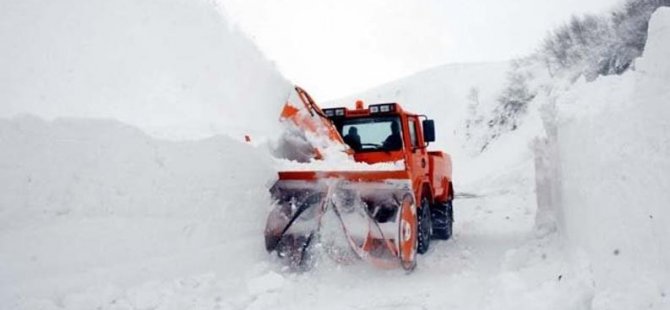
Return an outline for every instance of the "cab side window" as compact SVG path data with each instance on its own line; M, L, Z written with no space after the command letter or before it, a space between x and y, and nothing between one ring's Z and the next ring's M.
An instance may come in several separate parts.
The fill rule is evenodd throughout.
M409 119L408 125L409 129L409 133L412 147L416 147L418 146L417 144L418 142L416 132L416 120L414 119Z

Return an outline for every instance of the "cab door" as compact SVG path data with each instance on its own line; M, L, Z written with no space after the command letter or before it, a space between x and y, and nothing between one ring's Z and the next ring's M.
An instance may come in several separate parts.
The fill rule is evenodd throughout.
M420 128L419 120L417 116L408 116L407 126L409 139L408 143L410 148L409 152L410 158L408 162L411 168L412 181L414 188L418 191L423 180L428 173L428 166L426 148L424 146L422 138Z

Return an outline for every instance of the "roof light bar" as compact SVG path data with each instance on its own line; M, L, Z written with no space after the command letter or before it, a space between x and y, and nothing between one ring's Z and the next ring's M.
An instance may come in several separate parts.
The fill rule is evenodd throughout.
M344 117L345 115L345 108L331 108L327 109L323 109L324 114L329 118L336 117Z
M395 112L396 110L395 105L396 104L393 103L389 104L383 104L371 105L369 108L371 114L378 113L384 113Z

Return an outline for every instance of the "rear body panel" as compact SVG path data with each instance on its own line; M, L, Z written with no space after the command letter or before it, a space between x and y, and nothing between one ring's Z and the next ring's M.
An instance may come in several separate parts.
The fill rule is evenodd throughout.
M453 198L452 188L450 185L452 172L451 159L448 154L438 151L431 151L429 154L430 167L429 178L432 185L434 200L438 202L445 202Z

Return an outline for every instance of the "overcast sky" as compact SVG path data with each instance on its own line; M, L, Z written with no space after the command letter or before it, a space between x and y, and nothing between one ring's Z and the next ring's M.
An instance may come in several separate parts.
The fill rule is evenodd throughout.
M509 59L531 53L552 28L568 20L571 14L596 13L603 12L616 6L621 0L318 0L221 0L229 19L252 38L260 48L277 66L286 77L305 88L319 101L337 98L441 64L466 62L483 62Z

